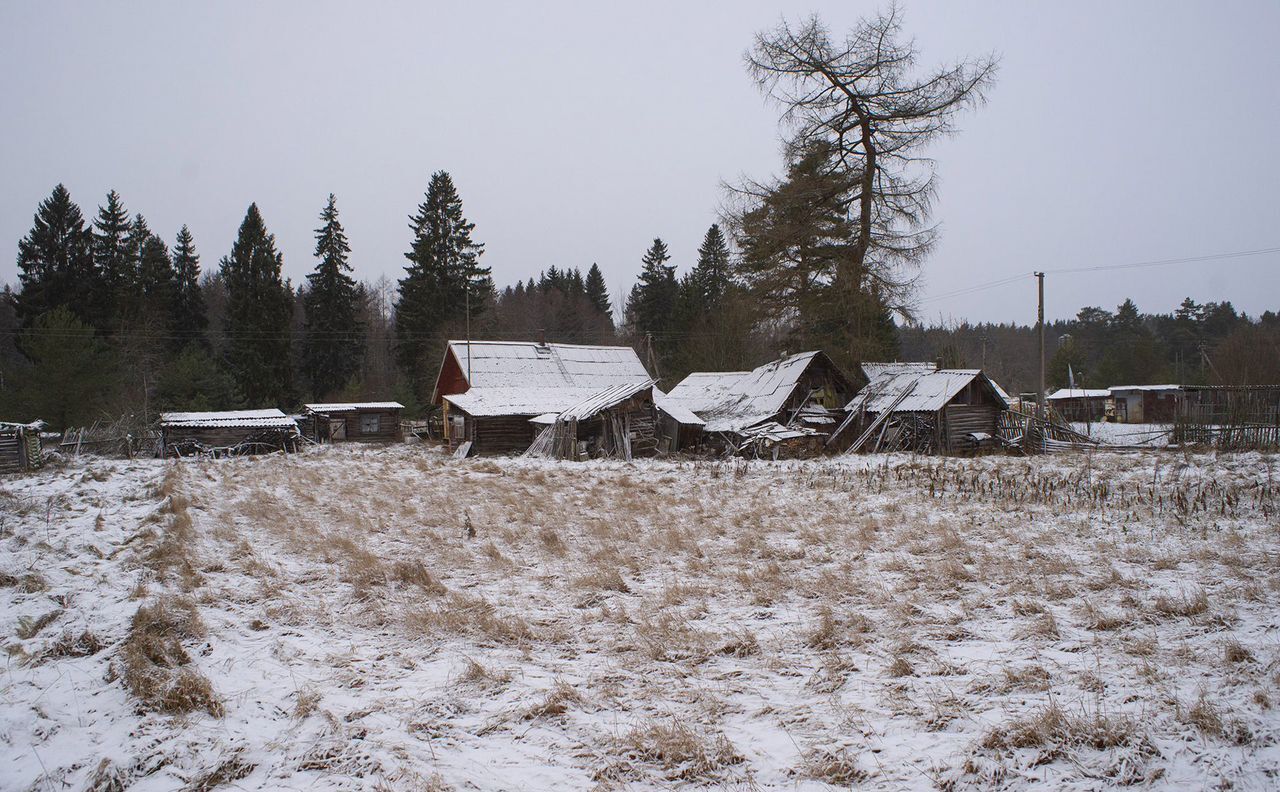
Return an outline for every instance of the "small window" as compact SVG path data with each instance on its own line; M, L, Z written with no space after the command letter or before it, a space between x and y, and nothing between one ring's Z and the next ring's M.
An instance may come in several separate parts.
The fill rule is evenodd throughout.
M362 434L374 434L378 432L380 428L380 416L376 414L364 414L360 416L360 428Z

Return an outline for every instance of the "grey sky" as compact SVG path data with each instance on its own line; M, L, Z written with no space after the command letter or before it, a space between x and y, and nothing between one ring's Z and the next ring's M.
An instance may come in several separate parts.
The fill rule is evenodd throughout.
M359 278L399 277L410 238L406 223L436 168L452 173L500 287L546 268L601 265L615 297L630 287L650 239L665 238L683 272L722 202L721 181L779 170L777 110L765 104L743 71L741 56L756 31L815 9L838 34L876 5L836 1L796 7L775 2L590 4L544 3L26 3L6 0L0 9L0 282L16 283L15 251L38 203L61 181L90 217L112 187L170 243L181 223L190 225L207 270L227 251L249 202L258 202L296 283L312 266L313 231L328 192L336 193ZM1034 282L1029 280L950 299L929 297L1034 269L1113 264L1279 246L1280 124L1280 2L964 3L906 1L906 22L927 64L994 51L1002 56L1001 74L986 106L962 118L960 135L934 147L942 186L934 218L942 225L942 242L924 269L923 319L1034 321ZM1280 307L1280 253L1235 261L1050 278L1047 304L1050 317L1067 317L1084 303L1111 307L1130 294L1144 310L1170 311L1183 296L1230 301L1252 314Z

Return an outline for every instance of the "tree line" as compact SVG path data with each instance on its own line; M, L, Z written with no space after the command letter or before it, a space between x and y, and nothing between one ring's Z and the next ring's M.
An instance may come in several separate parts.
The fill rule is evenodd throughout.
M929 214L935 194L933 165L922 149L955 129L957 114L982 103L998 66L993 58L964 60L918 75L915 45L903 35L898 6L861 21L838 42L816 17L759 34L746 56L746 69L763 94L781 110L782 165L776 177L726 186L730 203L695 251L672 251L660 236L637 255L638 278L614 303L599 266L557 264L499 290L451 176L443 170L431 175L422 201L409 216L405 270L399 280L358 281L352 262L360 259L346 235L333 194L319 211L312 271L296 286L283 276L283 258L257 205L249 205L230 250L205 269L193 235L184 225L169 244L113 190L89 221L61 184L37 208L31 229L19 243L17 287L0 294L0 419L46 418L58 429L128 412L152 419L159 411L275 406L290 410L307 401L396 398L415 416L425 410L448 338L513 339L631 345L667 388L691 371L747 369L787 352L820 349L856 377L858 363L868 360L921 359L986 368L1011 390L1027 390L1037 381L1035 333L1030 327L1009 325L918 326L910 311L919 270L937 239ZM1113 313L1094 307L1051 327L1051 383L1064 385L1068 369L1080 384L1138 384L1160 380L1278 381L1274 313L1251 321L1226 304L1188 302L1172 315L1142 315L1129 300Z

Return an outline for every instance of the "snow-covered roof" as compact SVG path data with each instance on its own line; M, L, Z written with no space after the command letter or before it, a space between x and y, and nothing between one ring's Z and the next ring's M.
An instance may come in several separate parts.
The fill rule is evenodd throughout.
M28 423L12 422L6 422L0 421L0 429L23 429L31 431L38 431L48 425L44 421L39 419Z
M1163 384L1161 385L1137 385L1113 386L1108 389L1111 394L1120 391L1179 391L1182 389L1180 385L1174 384Z
M705 422L695 414L677 401L673 400L664 392L655 386L653 392L656 407L681 425L704 426Z
M937 364L930 362L864 362L859 365L868 381L874 380L888 373L907 372L931 372L937 370Z
M362 410L401 410L405 407L398 402L389 401L385 402L324 403L314 404L305 404L304 408L307 412L318 413L352 412Z
M1098 389L1062 388L1047 396L1046 399L1051 400L1060 400L1078 398L1105 398L1110 396L1110 391L1106 389Z
M707 432L725 431L738 432L772 418L782 409L809 364L819 352L812 351L793 355L768 363L747 372L696 372L689 375L667 394L667 401L681 406L703 418Z
M973 381L980 377L990 383L997 394L1003 393L980 369L945 369L933 371L918 369L890 369L864 387L845 408L850 411L863 410L874 413L879 413L891 408L899 412L934 412L943 408L948 402ZM894 408L893 404L906 392L905 397Z
M202 412L176 412L162 413L160 417L160 426L171 427L211 427L282 428L297 428L296 422L277 409L267 409Z
M582 388L567 387L551 388L492 387L488 388L473 388L464 393L443 396L449 403L474 417L517 416L538 416L544 413L559 413L599 392L599 388L586 387Z
M632 348L621 346L576 345L538 342L450 341L449 347L470 387L587 387L598 390L615 385L649 379L649 374Z
M444 365L449 365L450 355L456 362L462 377L468 386L464 393L438 395L474 417L514 415L536 416L550 412L559 413L607 389L650 380L649 374L633 349L621 346L576 345L538 342L450 341Z
M562 421L577 420L584 420L619 404L652 387L653 380L647 378L641 381L613 386L597 392L564 410L557 418Z

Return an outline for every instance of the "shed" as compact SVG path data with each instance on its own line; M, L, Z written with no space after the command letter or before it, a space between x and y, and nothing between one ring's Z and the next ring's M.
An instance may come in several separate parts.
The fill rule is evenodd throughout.
M1109 388L1109 392L1114 400L1116 420L1123 423L1173 423L1183 399L1183 387L1175 384L1158 385L1116 386Z
M550 425L545 424L529 449L529 454L575 460L584 458L613 457L629 460L637 456L647 456L658 452L658 443L652 380L646 379L633 383L626 383L599 391L555 416ZM531 420L536 424L544 423L546 416L539 416Z
M300 434L297 422L277 409L202 412L178 412L162 413L160 418L161 452L164 456L180 456L199 453L209 453L218 456L297 450Z
M45 426L44 422L39 420L27 423L0 422L0 474L26 471L39 467L41 463L42 447L40 432Z
M405 406L397 402L379 402L325 403L304 405L304 423L307 436L315 442L338 442L349 441L372 442L396 442L404 439L400 424L400 415Z
M445 440L453 447L469 441L472 453L509 453L527 450L535 438L535 426L530 419L549 413L559 414L611 388L652 380L634 350L629 347L498 341L450 341L447 348L431 399L442 407Z
M863 365L870 381L847 406L849 417L840 432L851 426L857 438L850 450L865 448L950 453L967 451L996 437L999 415L1009 405L1004 391L979 369L929 369L924 366L871 368Z
M706 422L655 386L653 390L654 403L657 410L659 445L659 451L663 453L674 452L696 448L702 441Z
M1090 422L1100 420L1106 417L1112 394L1106 389L1062 388L1049 395L1045 398L1053 408L1068 421Z
M854 389L848 377L822 351L810 351L784 357L748 371L691 373L667 394L666 401L683 408L704 421L704 432L717 434L738 446L750 428L774 421L784 427L804 427L828 435L843 417L842 405L853 395Z

